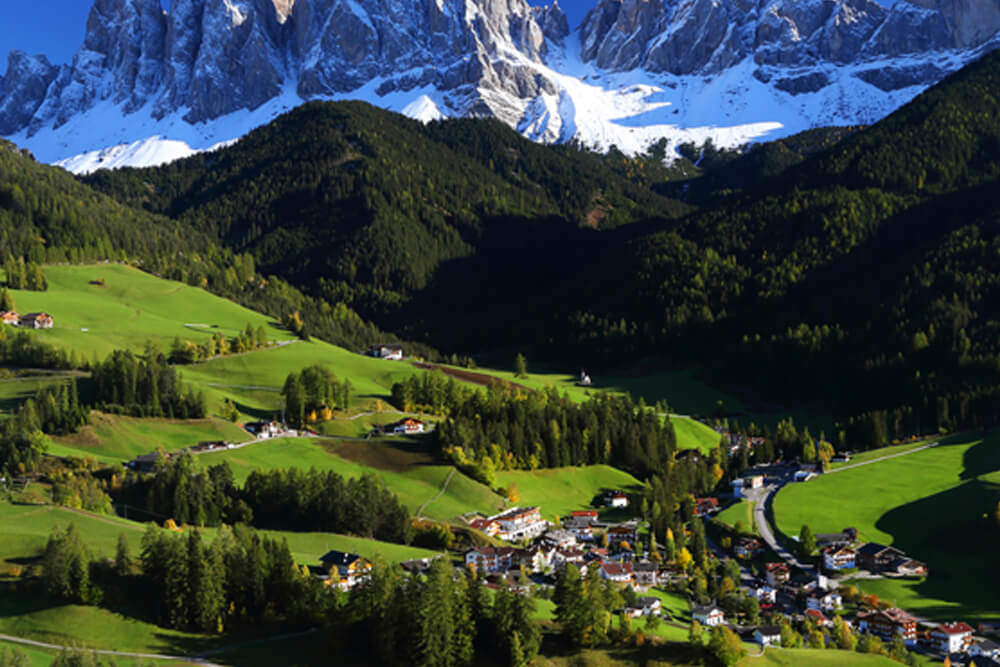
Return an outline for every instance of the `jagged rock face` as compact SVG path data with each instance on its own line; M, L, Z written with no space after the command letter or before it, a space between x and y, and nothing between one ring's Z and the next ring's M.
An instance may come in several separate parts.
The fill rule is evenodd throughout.
M6 74L0 81L0 134L9 134L14 132L28 124L44 100L49 86L59 73L59 69L51 65L44 56L30 56L20 51L12 51L9 56Z
M603 69L621 71L640 67L650 71L677 74L715 74L751 56L758 65L780 67L800 67L824 64L841 65L867 59L975 47L993 38L1000 29L1000 0L920 0L921 6L902 0L889 9L870 0L600 0L581 25L582 57Z
M453 92L472 112L508 116L518 110L503 110L478 90L500 91L528 98L552 89L525 63L543 62L552 44L558 43L570 32L565 16L557 5L534 9L524 0L304 0L172 0L169 13L161 9L159 0L95 0L88 20L85 41L68 67L38 67L38 74L26 75L23 53L8 70L0 129L7 135L29 126L32 131L50 123L58 126L102 100L111 100L131 113L149 104L156 119L183 109L186 122L199 123L242 109L254 109L290 88L304 98L347 92L380 78L383 92L429 85Z

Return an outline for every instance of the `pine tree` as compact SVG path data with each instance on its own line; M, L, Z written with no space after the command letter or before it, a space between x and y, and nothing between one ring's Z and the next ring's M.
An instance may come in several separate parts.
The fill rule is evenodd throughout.
M804 524L800 529L799 540L799 545L803 556L808 557L816 550L816 539L809 526Z
M0 311L16 311L16 306L13 297L5 286L0 294Z
M116 548L115 563L115 571L118 576L123 577L128 576L131 572L132 565L127 537L123 531L119 535Z
M515 359L515 369L514 376L520 378L527 378L526 359L522 353L518 353Z

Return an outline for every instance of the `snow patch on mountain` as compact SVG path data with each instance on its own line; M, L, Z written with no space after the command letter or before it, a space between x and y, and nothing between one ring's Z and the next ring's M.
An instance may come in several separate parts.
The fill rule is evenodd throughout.
M401 113L406 116L424 123L447 118L447 116L441 112L436 103L427 95L422 95L401 109Z

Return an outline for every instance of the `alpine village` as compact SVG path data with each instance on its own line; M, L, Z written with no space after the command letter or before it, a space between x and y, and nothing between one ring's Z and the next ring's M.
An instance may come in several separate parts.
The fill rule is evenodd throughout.
M865 0L589 0L567 7L523 0L94 0L15 10L86 33L83 45L51 59L17 50L43 37L6 20L0 45L14 44L0 88L0 331L0 667L415 665L511 667L1000 665L1000 50L1000 13L995 0L962 3Z

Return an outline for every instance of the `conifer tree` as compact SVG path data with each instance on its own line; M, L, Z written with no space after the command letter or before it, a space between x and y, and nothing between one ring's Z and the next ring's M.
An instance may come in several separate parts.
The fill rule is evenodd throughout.
M13 297L5 286L0 294L0 311L16 311L16 306Z
M125 533L121 532L119 535L116 548L115 563L115 571L118 576L123 577L128 576L131 572L132 565L128 542Z

